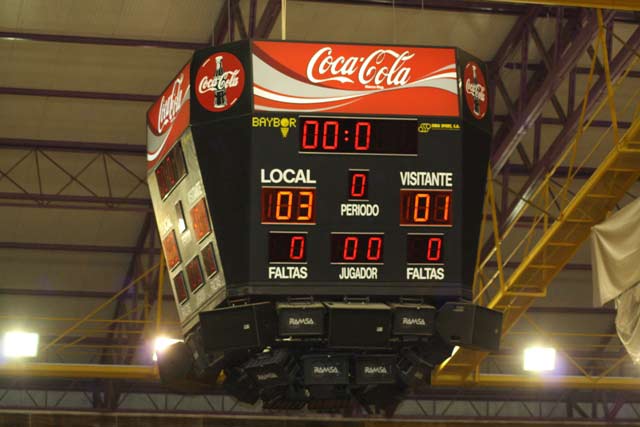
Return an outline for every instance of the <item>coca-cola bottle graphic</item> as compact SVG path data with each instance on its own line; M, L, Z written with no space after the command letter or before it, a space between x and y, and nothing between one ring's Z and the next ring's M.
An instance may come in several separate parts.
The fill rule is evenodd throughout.
M476 116L480 115L480 96L477 77L476 66L472 66L473 80L473 92L472 97L473 95L474 112Z
M214 77L215 84L214 95L214 108L223 108L227 106L227 97L226 93L227 91L226 82L224 78L224 71L222 62L223 58L222 56L215 56L216 64L216 69Z

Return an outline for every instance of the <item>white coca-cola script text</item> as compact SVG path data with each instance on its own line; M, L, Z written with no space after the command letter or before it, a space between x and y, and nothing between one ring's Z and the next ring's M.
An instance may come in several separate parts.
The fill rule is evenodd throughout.
M356 57L334 56L332 47L325 47L318 50L311 58L307 66L307 77L311 83L322 83L332 81L343 83L355 83L355 79L364 86L381 86L386 87L406 85L410 79L411 68L406 66L408 61L416 55L407 51L397 52L392 49L379 49L372 52L366 57Z
M484 102L486 98L486 88L479 83L473 83L469 77L465 82L465 91L475 99L481 102Z
M210 78L208 76L204 76L198 85L198 92L201 94L218 90L223 90L229 88L238 86L239 82L239 77L240 69L235 69L237 70L224 72L222 75L218 76L217 75Z
M181 73L174 81L171 92L168 97L162 96L158 113L158 119L157 126L158 133L162 133L168 125L172 124L181 108L184 92L182 88L182 84L184 80L184 74Z

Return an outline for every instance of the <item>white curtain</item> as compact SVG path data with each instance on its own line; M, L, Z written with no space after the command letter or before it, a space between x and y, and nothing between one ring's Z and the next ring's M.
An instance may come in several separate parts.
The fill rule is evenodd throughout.
M594 306L601 306L617 297L630 288L640 283L640 198L612 215L600 224L592 227L591 238L592 272L594 288L593 297Z

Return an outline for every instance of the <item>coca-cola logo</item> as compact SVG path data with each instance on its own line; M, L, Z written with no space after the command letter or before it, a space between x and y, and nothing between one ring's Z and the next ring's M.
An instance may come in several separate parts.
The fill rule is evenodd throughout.
M182 102L185 94L182 86L185 78L184 73L181 73L174 81L171 87L171 92L166 96L163 94L160 101L160 105L158 110L157 129L158 134L164 133L162 132L173 123L182 106Z
M488 105L487 87L483 72L479 65L475 61L471 61L466 64L463 75L466 104L473 117L479 120L483 118L487 113Z
M241 62L235 55L225 52L219 52L213 54L206 59L200 67L196 75L196 86L195 91L198 101L203 108L213 112L219 112L227 110L233 106L238 100L242 94L245 82L245 75L244 68Z
M323 47L312 56L307 65L306 74L310 82L315 83L337 82L342 83L358 83L368 89L380 89L390 87L402 86L408 83L411 77L411 68L407 66L410 59L415 55L407 50L398 52L389 48L375 50L367 56L353 56L347 57L333 54L333 47Z

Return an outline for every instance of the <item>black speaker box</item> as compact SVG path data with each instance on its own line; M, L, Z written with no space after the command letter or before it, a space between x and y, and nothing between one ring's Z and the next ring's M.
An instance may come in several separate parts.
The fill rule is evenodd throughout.
M424 336L432 336L435 332L435 323L436 311L435 307L428 305L400 304L390 304L393 314L393 335Z
M498 351L502 327L502 313L500 312L468 303L459 303L449 302L442 306L438 312L436 320L436 330L446 343L451 345L486 351Z
M326 310L324 305L320 303L310 303L306 304L296 303L279 303L276 307L278 318L278 331L280 336L320 336L324 335L325 325L325 314Z
M368 355L366 356L357 356L355 359L355 380L357 385L384 384L394 384L396 381L396 355Z
M200 313L200 322L203 341L205 351L210 352L227 350L261 348L271 345L275 340L277 324L277 317L272 303L268 302L227 307Z
M287 385L292 382L298 370L298 366L287 350L283 349L276 349L276 350L259 354L245 363L243 367L245 371L259 387L273 387Z
M301 357L303 365L304 385L345 385L349 384L349 360L347 356L341 355L306 355Z
M391 308L385 304L327 303L329 315L328 347L333 348L384 348L388 347L391 334Z

